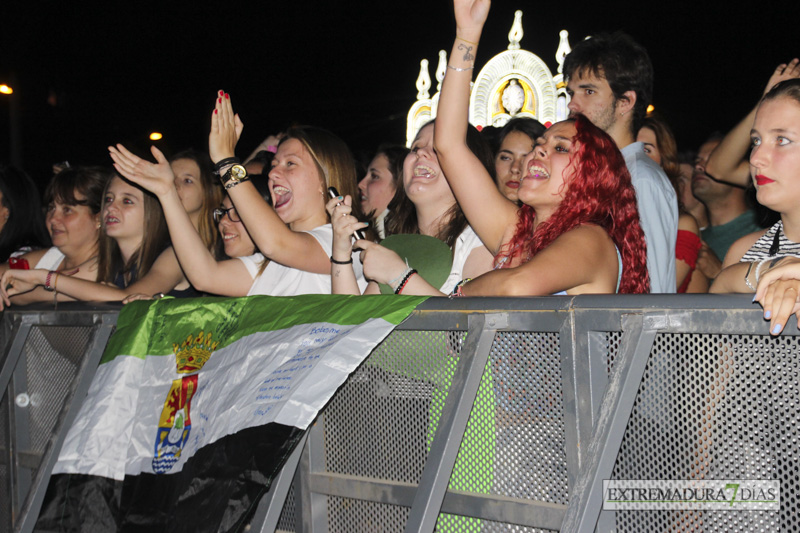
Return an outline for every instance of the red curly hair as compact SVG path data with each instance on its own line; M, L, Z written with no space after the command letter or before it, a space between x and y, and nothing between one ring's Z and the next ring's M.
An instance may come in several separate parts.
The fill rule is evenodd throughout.
M636 197L624 159L609 135L595 126L585 116L579 115L575 120L576 134L573 140L575 148L569 166L574 171L567 185L563 200L550 218L543 222L533 231L535 212L531 206L524 205L520 208L514 237L501 249L495 259L496 265L506 258L521 256L527 261L561 235L574 228L586 224L593 224L602 228L608 233L621 254L623 269L619 289L619 293L648 293L650 286L646 263L646 245L643 231L640 225Z

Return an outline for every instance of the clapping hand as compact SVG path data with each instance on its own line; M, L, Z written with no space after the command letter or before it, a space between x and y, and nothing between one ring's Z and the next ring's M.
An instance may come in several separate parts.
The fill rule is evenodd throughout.
M243 130L243 124L238 114L234 114L229 94L219 90L211 121L211 128L209 136L209 153L212 160L215 163L227 158L235 156L235 147L240 137Z
M175 177L169 162L161 151L153 145L151 151L156 161L155 164L140 158L119 144L115 147L109 146L109 153L114 163L114 167L122 176L143 187L157 196L162 197L174 189L174 181Z

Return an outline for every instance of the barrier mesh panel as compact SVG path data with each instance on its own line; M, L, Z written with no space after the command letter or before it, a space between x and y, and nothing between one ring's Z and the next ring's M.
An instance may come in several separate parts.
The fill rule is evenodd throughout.
M323 419L326 437L325 454L327 472L337 473L409 483L418 483L427 457L427 447L434 434L436 421L441 413L465 334L456 332L395 331L377 347L364 364L353 374L324 411Z
M606 332L606 365L608 374L610 375L613 369L616 358L619 354L619 349L623 334L622 332Z
M296 503L296 490L293 482L288 493L276 528L276 532L291 532L293 533L297 531L297 524L299 517L297 517Z
M354 499L328 496L329 525L328 531L345 531L355 533L395 533L403 530L404 526L408 520L410 509L406 507Z
M60 417L65 399L72 391L74 382L81 360L86 352L91 337L92 327L65 327L45 326L47 327L32 327L25 347L27 366L27 389L31 402L27 410L29 419L30 439L30 449L38 453L42 453L53 435L53 431Z
M558 333L497 332L489 357L448 489L473 493L497 495L528 500L567 504L568 494L559 338ZM483 520L442 513L437 523L437 529L447 531L507 531L510 526ZM518 531L542 531L524 527Z
M768 532L800 530L798 460L800 431L798 409L800 398L800 338L738 335L660 334L656 338L625 434L612 476L613 479L768 479L781 481L781 512L749 511L625 511L615 513L619 532L658 531Z
M430 331L396 331L390 334L338 391L320 419L325 431L325 472L408 483L418 484L447 394L452 376L466 334L462 332ZM328 497L328 522L330 532L402 530L407 520L408 509L389 505ZM282 524L299 523L298 517L289 517L288 501L282 513ZM364 529L363 524L378 524L376 529Z
M11 519L8 453L11 438L15 435L20 469L28 474L27 480L35 475L51 439L55 437L54 429L61 418L65 400L72 391L80 362L87 350L93 327L78 327L34 326L30 330L13 377L14 397L10 398L5 390L0 407L0 445L3 449L3 460L0 466L0 477L3 481L0 495L0 524L10 524ZM9 409L14 409L14 427L10 426ZM21 402L15 404L17 397Z

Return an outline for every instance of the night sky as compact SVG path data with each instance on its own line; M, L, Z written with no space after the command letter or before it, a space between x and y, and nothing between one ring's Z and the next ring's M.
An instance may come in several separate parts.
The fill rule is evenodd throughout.
M430 60L432 79L439 49L449 50L455 33L452 6L448 0L394 3L382 1L225 3L209 7L162 2L158 6L147 2L109 3L95 10L73 2L5 2L0 5L0 84L13 80L19 113L23 166L39 181L46 181L51 163L68 159L73 164L108 164L106 146L117 141L146 150L149 131L158 130L165 135L159 146L172 152L189 147L206 148L209 118L216 89L228 90L246 126L238 151L246 156L263 138L296 122L323 126L342 136L355 151L370 151L383 141L404 142L407 111L416 98L415 82L422 57ZM601 2L589 3L495 1L478 52L478 67L505 48L516 8L524 10L522 47L539 55L555 73L559 29L568 29L572 45L591 32L625 30L649 50L656 72L654 105L674 128L680 149L695 148L711 131L728 129L755 104L774 66L800 54L799 4L762 2L736 8L730 4ZM9 100L0 94L0 160L9 161Z

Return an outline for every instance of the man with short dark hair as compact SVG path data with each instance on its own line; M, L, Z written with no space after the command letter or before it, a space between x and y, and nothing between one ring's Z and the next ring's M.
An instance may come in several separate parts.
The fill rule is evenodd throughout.
M713 136L699 148L692 177L692 194L705 205L708 215L708 226L701 229L701 237L713 254L704 248L698 258L697 267L712 281L719 273L728 250L737 239L761 229L755 211L749 208L744 187L733 185L728 176L719 176L720 180L711 177L706 171L706 165L711 154L723 139L719 136Z
M663 170L645 154L643 144L635 141L651 100L653 80L653 68L646 50L624 33L598 35L578 43L565 60L563 70L568 81L567 90L571 97L569 107L571 115L583 114L612 137L624 157L636 191L641 224L647 244L647 262L652 293L667 293L676 291L675 255L678 221L677 196Z

